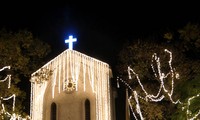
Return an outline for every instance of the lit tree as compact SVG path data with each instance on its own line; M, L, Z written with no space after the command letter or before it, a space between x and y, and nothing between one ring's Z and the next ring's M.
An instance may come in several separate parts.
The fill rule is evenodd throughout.
M162 67L162 69L161 67L163 73L167 73L170 71L169 62L168 64L169 58L169 54L164 54L163 49L164 51L163 47L155 44L151 47L150 43L146 44L140 43L138 41L138 44L135 44L130 47L129 47L125 49L130 49L125 52L126 51L121 51L120 56L127 64L120 64L123 66L118 66L123 69L125 70L118 71L123 73L118 73L122 75L122 79L125 80L130 86L130 88L134 88L133 91L128 91L135 96L143 96L143 99L138 98L138 103L139 103L141 107L140 108L143 113L145 113L145 114L141 116L147 119L165 119L168 115L165 116L166 113L170 114L168 110L170 106L171 112L174 108L174 105L166 106L167 104L171 102L168 96L162 99L162 101L158 99L162 96L159 96L156 98L147 97L149 95L156 95L158 92L160 88L161 82L162 79L159 77L155 77L154 74L155 74L153 70L151 65L159 67L157 65L157 63L155 59L153 64L152 61L152 55L155 55L155 51L159 51L155 57L159 56L161 61L160 63ZM129 79L128 76L127 67L130 73L130 67L132 71L133 68L134 70L135 76L136 78L136 73L138 78L139 79ZM171 86L172 82L170 77L166 78L165 79L166 87L168 87L167 89L169 90ZM133 97L130 102L132 103L134 110L137 105L135 101L135 98ZM160 94L163 95L168 94L162 89ZM155 99L160 102L155 102L155 101L150 99ZM135 47L139 47L137 49L133 48ZM172 99L177 99L175 98L177 97L173 96L174 98ZM137 81L140 80L141 84ZM129 59L125 58L125 56L129 58ZM130 55L131 56L126 56L126 55ZM146 96L148 99L145 99ZM149 57L145 57L145 55L147 56ZM130 51L129 53L127 52ZM137 62L132 62L135 61Z
M172 118L175 119L183 119L187 118L192 120L196 117L200 118L200 99L199 95L200 91L200 68L200 41L200 28L199 24L195 24L189 23L181 29L178 30L178 35L174 34L173 33L173 37L179 35L178 40L179 41L175 42L175 47L179 48L185 56L186 60L185 63L187 64L183 64L182 68L178 70L182 72L181 82L182 81L177 87L176 90L179 94L181 99L185 104L184 106L182 105L178 105L178 110L174 113Z
M16 94L14 93L10 93L9 92L10 96L0 96L0 119L5 120L20 120L24 119L28 120L29 119L28 115L26 118L23 118L20 114L16 113L15 114L15 110ZM4 78L5 79L0 79L0 84L2 84L1 87L6 85L7 89L5 87L5 90L3 91L7 92L7 90L12 89L11 82L12 82L11 79L11 74L8 73ZM9 70L10 70L10 66L4 66L4 67L0 69L0 74L2 71Z
M155 102L146 102L145 100L139 99L140 107L141 111L146 114L142 115L147 119L174 119L181 118L188 119L198 114L200 108L200 104L197 100L200 88L196 86L200 86L199 79L200 73L200 69L199 71L200 65L199 56L195 55L199 53L199 48L198 43L200 34L194 34L186 32L192 30L187 28L192 28L194 27L187 27L193 25L189 24L178 32L180 34L171 34L174 32L169 32L163 35L166 40L167 38L167 42L162 39L164 38L157 38L153 40L150 39L146 40L138 40L131 43L127 43L124 47L119 54L119 62L117 68L118 72L121 76L124 81L126 81L128 85L136 91L138 95L146 96L145 92L141 89L141 85L137 81L132 79L128 79L128 74L127 69L128 67L132 68L137 75L139 75L140 80L144 88L149 93L155 95L159 89L160 79L154 76L154 72L152 69L152 55L156 54L162 60L161 65L161 71L164 73L168 73L169 69L168 59L169 57L168 55L163 53L163 50L166 49L170 50L173 54L173 59L172 66L177 66L173 69L174 73L178 72L180 76L179 75L179 79L173 80L175 81L174 88L174 93L172 97L174 100L181 99L179 100L186 104L171 104L170 99L163 98L161 102L153 103ZM188 111L187 106L192 96L196 96L193 102L193 107L190 103L190 110L193 115L189 117L186 111ZM191 49L197 49L196 51L192 50L195 54L193 57L189 53L190 51L189 47L186 47L191 41L194 46L195 43L196 47ZM199 27L195 25L192 32L196 33L196 32L200 31ZM165 81L166 86L172 84L168 77ZM131 107L135 108L137 104L130 101L133 106ZM186 44L185 41L190 41L190 42ZM162 94L166 94L164 91Z
M16 102L15 111L20 114L22 115L26 115L27 114L25 110L29 111L29 108L25 108L30 104L25 102L31 98L26 97L26 93L25 93L22 88L28 88L27 90L29 89L29 85L30 74L40 67L44 63L44 59L48 54L50 51L50 46L46 43L45 43L38 39L33 37L32 33L25 30L24 30L17 32L8 32L7 30L3 29L0 32L0 66L1 68L7 65L11 66L12 70L7 71L3 71L0 76L2 80L8 73L12 75L12 83L10 89L7 89L7 86L0 84L0 96L9 96L14 93L16 97ZM27 84L21 84L23 82ZM11 106L13 104L7 104ZM11 110L12 109L8 110L10 112ZM7 108L11 108L13 107L9 107Z

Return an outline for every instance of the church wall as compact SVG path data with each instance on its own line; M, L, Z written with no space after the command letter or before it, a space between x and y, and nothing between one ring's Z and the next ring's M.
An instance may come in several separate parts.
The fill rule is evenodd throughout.
M44 120L50 120L51 109L51 105L54 101L56 103L57 107L57 119L60 120L84 120L85 118L85 100L89 98L91 110L91 120L95 120L96 118L95 114L96 103L95 94L92 90L90 83L87 80L86 86L86 90L84 91L83 85L82 72L80 72L80 77L77 91L70 92L62 91L59 94L58 83L55 87L55 91L54 98L52 96L53 93L52 92L51 80L50 79L48 87L46 88L46 92L45 94L43 108L44 116ZM62 83L61 86L63 85ZM87 75L86 77L88 77Z
M65 51L57 57L41 68L47 68L54 71L53 72L52 76L47 80L37 85L34 81L39 78L34 78L34 74L41 71L40 69L33 74L32 87L32 92L33 94L31 99L32 103L31 104L32 115L33 120L50 120L51 112L51 105L53 102L56 103L57 117L58 120L85 120L85 100L89 98L90 104L90 114L91 120L111 120L111 115L110 86L109 81L110 83L110 70L108 65L98 60L94 59L82 54L75 51ZM69 81L73 81L77 87L70 87ZM66 85L69 89L66 93ZM37 115L39 117L34 117Z

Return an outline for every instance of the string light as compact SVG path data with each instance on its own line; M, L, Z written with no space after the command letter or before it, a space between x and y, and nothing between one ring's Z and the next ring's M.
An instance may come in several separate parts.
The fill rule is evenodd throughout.
M200 93L195 96L190 97L187 102L187 110L186 111L187 115L187 119L189 120L193 120L197 118L200 114L200 110L195 114L192 116L192 113L189 108L190 108L190 103L192 102L189 102L196 98L200 97Z
M2 116L4 115L8 118L10 118L10 120L27 120L31 118L28 116L25 118L24 118L20 115L15 113L15 103L16 95L14 94L8 97L0 97L0 103L1 107L0 114L2 118L2 119L6 119ZM3 101L9 101L7 100L12 100L12 114L7 111L6 109ZM3 81L9 80L8 87L8 89L10 89L11 79L11 75L7 75L7 77L5 79L1 80L0 81L1 82L5 82ZM1 67L0 72L6 69L10 69L12 67L8 66L6 66L2 68Z
M10 69L10 66L6 66L2 68L1 67L0 72L6 69Z
M170 50L165 49L164 51L170 55L168 63L170 69L168 73L165 74L161 69L161 64L160 59L155 52L152 56L151 67L154 74L154 77L158 78L160 82L160 85L158 91L156 95L150 94L145 89L140 79L138 74L129 66L128 67L128 78L132 80L132 75L134 75L142 90L145 94L145 96L141 97L143 96L138 95L137 91L134 90L127 82L122 79L118 77L117 78L117 87L119 87L119 81L121 81L133 94L132 96L131 94L128 100L128 103L134 118L137 120L138 119L136 115L130 102L133 98L136 103L136 111L140 118L142 120L144 119L141 112L138 98L140 98L146 101L146 102L150 101L157 102L162 101L166 96L163 94L161 94L162 89L165 93L166 93L170 100L173 104L184 104L178 100L176 101L173 100L172 97L174 90L174 78L179 79L179 75L172 66L172 52L168 51ZM194 120L198 116L200 115L200 111L191 117L188 116L191 116L191 112L189 111L190 101L195 98L200 96L200 94L197 95L192 97L188 99L187 108L187 116L188 120ZM165 81L170 75L171 81L171 90L167 89L166 90L165 84L166 86ZM156 70L154 69L157 68ZM156 67L155 65L156 63Z
M4 82L8 80L8 88L10 88L11 80L11 75L9 75L11 74L7 75L4 79L0 80L0 82ZM6 66L0 69L0 72L6 69L9 69L9 71L11 67L10 66Z
M31 75L32 76L30 81L31 81L32 88L31 97L31 117L33 120L40 119L44 119L42 118L43 112L43 107L44 95L45 91L47 88L47 84L48 82L52 82L52 92L53 98L57 88L59 92L60 87L62 87L62 91L61 90L58 94L61 92L66 92L65 86L72 82L74 83L75 89L77 91L81 90L87 92L91 89L93 93L94 93L96 97L95 99L96 107L95 105L96 111L96 120L109 120L111 119L110 98L110 90L109 92L110 85L109 81L110 77L109 71L110 69L108 64L86 55L76 51L74 50L68 49L53 59L38 70ZM48 69L52 70L54 72L53 73L50 80L49 78L49 81L43 81L43 83L39 84L35 82L38 78L34 76L43 68L46 68L48 65ZM81 75L82 79L78 80ZM91 86L86 88L86 84L87 85ZM58 87L54 87L57 83ZM82 83L84 84L79 84Z

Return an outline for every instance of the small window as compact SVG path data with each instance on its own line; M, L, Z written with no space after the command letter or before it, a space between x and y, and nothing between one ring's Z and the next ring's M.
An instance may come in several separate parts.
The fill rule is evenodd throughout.
M51 120L56 120L56 114L57 108L56 103L53 102L51 105Z
M87 99L86 98L85 105L85 120L91 120L90 117L90 101Z

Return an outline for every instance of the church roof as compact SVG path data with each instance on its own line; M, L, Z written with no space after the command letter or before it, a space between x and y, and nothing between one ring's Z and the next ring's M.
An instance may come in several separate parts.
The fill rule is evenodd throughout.
M84 58L95 62L96 63L102 64L108 67L109 67L109 64L105 62L104 62L92 57L77 51L76 50L66 49L66 50L62 52L62 53L58 55L54 58L48 62L40 68L34 72L33 72L31 76L35 75L37 72L42 71L40 70L48 66L58 59L65 57L68 55L68 56L73 54L74 55L75 54L81 57L81 58L85 57ZM112 73L110 69L110 73L112 77Z

